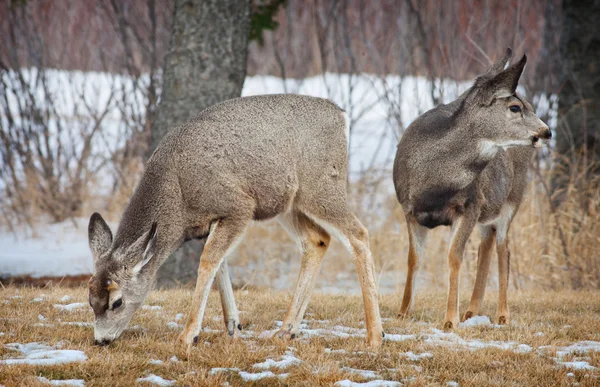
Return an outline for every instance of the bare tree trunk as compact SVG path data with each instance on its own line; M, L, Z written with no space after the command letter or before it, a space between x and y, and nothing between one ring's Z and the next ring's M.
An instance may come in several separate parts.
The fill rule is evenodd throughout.
M554 189L559 189L557 197L560 200L570 182L584 184L595 175L600 173L600 30L597 25L600 18L600 0L563 0L563 29L560 44L560 49L563 65L563 81L559 96L559 121L557 129L557 151L561 157L553 181ZM585 176L576 176L577 171L585 171Z
M153 152L167 131L197 115L200 111L218 102L240 96L246 73L248 42L250 27L251 4L249 0L176 0L174 12L173 28L169 49L165 57L162 94L155 121L152 127L149 153ZM159 272L157 286L162 287L192 281L196 276L202 244L195 241L183 246L167 260Z

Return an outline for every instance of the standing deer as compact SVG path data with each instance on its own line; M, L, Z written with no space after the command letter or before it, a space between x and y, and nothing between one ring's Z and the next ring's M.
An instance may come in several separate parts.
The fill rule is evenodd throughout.
M448 259L449 269L449 286L444 328L448 330L458 326L459 315L458 306L459 273L465 246L474 227L478 225L482 239L479 249L476 281L469 308L465 315L465 319L478 314L484 294L492 249L495 241L498 258L499 294L496 319L501 325L509 322L507 299L510 255L507 234L512 220L522 200L526 184L527 168L534 148L541 147L542 139L550 139L551 131L535 114L531 104L516 94L517 85L527 60L525 54L520 61L503 70L513 53L509 47L504 57L497 62L483 75L477 78L473 86L451 103L439 106L423 114L409 126L399 142L393 170L393 175L397 197L404 211L409 235L408 270L404 294L399 316L406 316L410 311L416 271L424 250L428 230L441 225L452 226L452 236Z
M108 226L99 214L92 214L89 225L89 244L95 260L95 272L89 283L89 301L95 314L94 335L96 344L104 345L118 338L153 286L157 271L168 256L188 239L207 238L200 260L197 282L187 323L178 340L188 353L198 338L210 289L216 275L227 331L233 337L239 318L227 267L227 257L241 240L250 221L276 218L297 241L301 251L301 268L294 296L277 336L294 337L305 312L321 262L333 235L352 253L361 284L366 317L367 341L370 347L380 347L383 334L367 230L348 209L346 193L348 122L345 112L329 100L297 95L265 95L228 100L202 111L198 117L170 131L164 138L149 160L139 183L125 211L114 239Z

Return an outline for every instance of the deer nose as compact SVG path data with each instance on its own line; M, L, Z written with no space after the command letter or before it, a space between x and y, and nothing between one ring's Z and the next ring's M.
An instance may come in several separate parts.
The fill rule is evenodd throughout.
M94 340L95 345L102 346L104 346L110 344L110 340L104 339L100 340Z
M549 128L545 127L546 128L542 128L539 133L540 133L539 136L540 137L543 139L548 140L552 138L552 132Z

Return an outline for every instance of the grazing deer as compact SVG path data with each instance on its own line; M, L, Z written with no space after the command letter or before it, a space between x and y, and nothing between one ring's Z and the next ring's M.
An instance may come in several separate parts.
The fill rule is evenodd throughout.
M383 334L367 230L348 209L346 195L348 121L344 111L328 100L298 95L264 95L227 100L202 111L198 117L170 131L164 138L149 160L139 183L125 211L114 239L109 228L99 214L92 214L89 225L89 244L95 260L95 272L89 283L89 301L95 314L95 343L103 345L115 340L125 328L152 288L158 269L168 256L188 239L207 238L200 260L197 282L187 323L179 340L189 354L192 344L197 341L211 285L216 275L227 332L233 337L239 319L228 271L226 258L238 244L251 221L276 218L297 241L301 251L301 268L294 296L277 336L294 337L309 302L310 294L332 234L353 254L361 285L365 310L368 345L379 347Z
M527 60L525 54L520 61L503 70L513 53L509 47L504 57L497 62L483 75L476 79L473 86L451 103L439 106L421 115L409 126L399 142L394 165L393 175L397 197L404 210L409 236L408 269L405 289L399 316L406 316L410 310L416 271L424 250L428 230L441 225L452 226L452 236L448 259L449 267L449 286L444 328L448 330L458 326L458 293L460 268L466 243L474 227L478 225L482 239L479 251L476 281L466 318L478 314L484 294L492 249L495 241L498 256L499 296L496 318L499 324L509 323L507 299L510 254L507 235L511 222L521 203L526 184L527 167L534 148L541 147L542 139L550 139L551 131L535 114L532 105L516 94L517 85Z

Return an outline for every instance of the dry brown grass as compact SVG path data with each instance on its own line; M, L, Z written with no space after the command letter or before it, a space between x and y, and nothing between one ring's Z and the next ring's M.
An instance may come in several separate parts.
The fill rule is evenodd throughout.
M278 360L290 346L301 363L283 370L271 369L275 373L290 373L286 379L262 379L254 385L331 385L340 380L368 381L341 368L346 367L376 371L379 379L400 381L406 385L444 385L449 381L457 381L462 386L500 385L505 386L600 385L599 370L571 370L554 363L554 349L540 355L537 348L544 345L561 346L584 340L600 340L600 305L598 293L565 291L559 292L525 291L511 293L510 302L513 320L510 326L501 328L486 327L460 328L456 332L464 339L511 341L529 345L534 349L527 354L494 348L473 350L428 344L424 339L436 328L441 327L445 302L445 293L418 293L414 317L411 321L395 319L399 300L397 296L384 296L381 300L381 309L386 333L417 334L415 339L396 342L386 341L378 353L352 353L365 350L364 338L300 337L291 341L251 337L232 339L222 332L222 320L218 294L212 291L204 323L220 332L204 333L188 361L174 362L168 360L174 355L184 358L175 345L179 329L170 329L166 323L174 321L176 313L186 313L191 292L184 290L154 291L145 304L162 306L161 310L140 310L130 325L143 327L125 332L119 340L107 347L92 346L92 328L59 324L68 321L92 321L93 315L89 307L71 312L60 311L53 307L63 295L71 295L73 302L87 302L86 288L70 289L60 288L34 289L7 287L0 292L0 344L38 342L52 345L62 341L63 348L84 350L88 358L86 362L55 366L0 366L0 383L8 386L40 384L34 376L43 376L49 379L85 379L87 386L101 386L136 385L136 379L151 373L177 381L177 385L220 386L227 381L231 386L244 384L237 371L209 375L212 367L236 367L249 372L259 372L251 367L268 358ZM274 320L281 320L290 298L288 292L250 291L235 292L245 331L259 332L274 328ZM316 294L309 306L306 318L309 328L339 325L358 328L364 327L362 304L359 296L331 296ZM416 353L430 352L434 357L409 362L403 354L408 351ZM495 297L488 295L482 311L493 316ZM592 366L600 367L600 352L585 355ZM15 357L15 353L0 345L0 359ZM47 318L42 322L55 325L51 327L36 326L40 314ZM334 350L345 349L347 353L325 352L326 347ZM150 365L151 358L165 361L160 365ZM463 293L462 304L464 310L468 295ZM43 297L43 302L32 302L33 297ZM571 360L575 355L569 355L564 360ZM314 320L328 320L325 324Z

